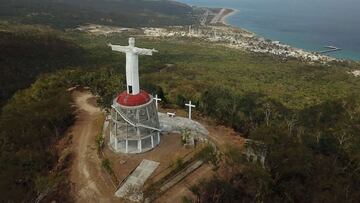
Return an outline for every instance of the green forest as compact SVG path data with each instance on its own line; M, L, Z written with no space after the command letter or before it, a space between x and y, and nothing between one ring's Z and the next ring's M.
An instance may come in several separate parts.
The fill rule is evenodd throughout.
M275 57L236 50L195 40L180 38L176 40L137 38L137 44L142 47L156 48L159 52L152 57L140 57L141 86L151 93L158 93L168 105L183 107L184 101L193 100L197 106L197 113L233 128L247 138L265 143L267 153L265 166L245 160L237 149L231 148L221 156L222 167L217 168L215 177L190 188L196 198L185 197L184 202L357 202L360 198L360 94L360 80L347 72L360 68L359 62L338 62L330 64L307 64L294 60L285 61ZM0 163L0 188L1 194L0 201L31 202L46 192L49 199L61 202L71 201L71 196L67 193L66 170L56 168L57 162L61 158L52 147L62 136L64 132L73 122L75 117L70 94L65 90L76 85L89 86L92 92L98 96L98 103L104 108L109 107L114 96L124 88L124 55L112 52L106 44L126 44L128 35L94 36L73 31L61 31L45 26L26 25L2 22L0 26L1 68Z
M52 0L2 0L0 4L0 18L8 21L27 24L36 24L47 25L62 29L75 27L87 23L93 23L109 25L113 25L127 27L152 26L183 25L192 24L195 20L192 15L193 9L187 5L172 1L167 1L129 0L116 0L112 1L104 0L64 0L60 1Z

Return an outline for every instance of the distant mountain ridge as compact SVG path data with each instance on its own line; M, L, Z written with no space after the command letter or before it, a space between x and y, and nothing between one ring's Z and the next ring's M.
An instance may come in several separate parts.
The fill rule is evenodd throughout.
M89 23L97 23L129 27L152 26L182 25L191 24L193 21L192 15L193 9L188 5L173 1L163 0L15 0L3 0L0 4L0 19L24 23L49 25L59 28L67 28L76 26L80 24Z

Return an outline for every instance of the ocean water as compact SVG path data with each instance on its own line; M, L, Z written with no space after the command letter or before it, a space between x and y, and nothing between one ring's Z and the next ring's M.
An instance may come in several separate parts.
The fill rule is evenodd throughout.
M228 17L227 22L232 25L244 28L266 38L279 41L283 43L310 51L317 51L324 50L323 46L335 46L343 49L337 52L329 53L329 55L345 59L360 60L360 0L178 0L178 1L192 5L210 7L216 7L233 8L239 11Z

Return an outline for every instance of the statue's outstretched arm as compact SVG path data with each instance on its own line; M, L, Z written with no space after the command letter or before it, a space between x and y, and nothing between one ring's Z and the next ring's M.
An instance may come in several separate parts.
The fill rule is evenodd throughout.
M153 49L146 49L138 48L134 48L134 53L140 55L149 55L151 56L153 52L158 52L157 50Z
M129 51L130 50L128 46L125 46L113 45L110 43L107 45L111 47L113 51L124 52L124 53Z

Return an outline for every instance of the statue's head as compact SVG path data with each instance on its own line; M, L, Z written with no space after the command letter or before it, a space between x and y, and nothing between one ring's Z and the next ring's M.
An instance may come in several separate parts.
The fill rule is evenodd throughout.
M131 37L129 39L129 46L130 46L134 47L135 45L135 38Z

